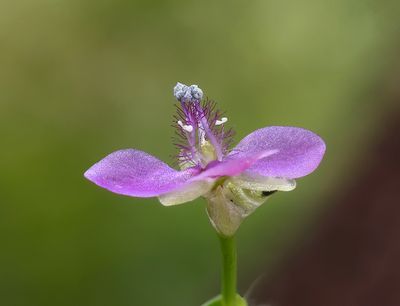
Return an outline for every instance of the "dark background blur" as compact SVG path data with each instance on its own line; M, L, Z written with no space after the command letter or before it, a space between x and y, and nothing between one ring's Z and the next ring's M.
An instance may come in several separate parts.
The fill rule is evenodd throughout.
M296 191L276 195L243 224L238 234L240 285L241 294L262 274L271 280L291 269L290 259L317 235L322 221L339 201L332 201L333 197L362 177L362 171L380 162L380 155L368 155L380 138L384 138L387 114L397 112L399 103L398 86L400 79L400 37L399 2L386 0L290 1L160 1L2 0L0 6L0 306L149 305L180 306L199 305L219 291L219 250L217 240L204 212L204 200L169 208L163 207L154 199L134 199L111 194L87 182L82 175L89 166L114 150L132 147L149 152L171 163L173 129L169 128L174 111L172 89L177 81L197 84L227 112L230 125L237 130L236 142L254 129L270 125L292 125L307 128L321 135L327 143L327 154L319 169L308 177L299 180ZM304 270L301 280L306 282L316 275ZM353 197L347 205L357 204L362 198ZM398 135L391 130L393 141L398 141ZM398 236L386 243L398 244ZM350 222L358 223L356 213ZM376 181L386 174L378 173ZM396 199L385 197L388 203Z

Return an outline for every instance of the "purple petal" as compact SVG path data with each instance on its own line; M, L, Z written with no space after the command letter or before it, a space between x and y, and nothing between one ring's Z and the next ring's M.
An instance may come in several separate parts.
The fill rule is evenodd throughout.
M228 158L222 162L216 161L210 163L205 170L190 180L194 181L201 180L208 178L216 178L224 176L233 176L237 175L241 173L252 166L256 162L260 159L277 153L277 150L267 150L269 151L264 151L253 154L230 159Z
M232 151L229 155L227 159L242 159L259 154L266 151L277 150L276 154L261 158L250 167L246 171L266 176L273 177L296 178L304 176L314 171L318 166L322 159L325 152L325 143L319 136L310 131L301 128L291 127L272 126L260 129L255 131L244 138L240 142Z
M131 149L126 149L113 152L87 170L84 175L85 177L99 186L115 193L131 196L140 197L148 197L157 196L175 190L184 186L192 176L196 175L200 171L195 168L190 168L183 171L176 171L160 160L142 151Z

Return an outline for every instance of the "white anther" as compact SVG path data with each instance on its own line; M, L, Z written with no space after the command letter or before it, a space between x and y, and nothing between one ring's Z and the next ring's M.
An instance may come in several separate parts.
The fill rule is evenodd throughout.
M193 131L193 126L189 125L185 125L181 122L183 121L178 120L180 121L177 122L178 124L184 131L191 132Z
M185 125L183 128L184 130L188 132L192 132L193 131L193 127L190 125Z
M221 125L227 122L228 120L228 118L226 117L222 117L221 120L216 120L215 125Z

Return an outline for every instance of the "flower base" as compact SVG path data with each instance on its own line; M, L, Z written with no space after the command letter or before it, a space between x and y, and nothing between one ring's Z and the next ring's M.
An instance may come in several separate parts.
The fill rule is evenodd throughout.
M218 296L208 301L201 305L202 306L248 306L247 302L241 297L242 296L237 295L237 299L235 305L225 305L223 302L222 297L223 296L219 295Z

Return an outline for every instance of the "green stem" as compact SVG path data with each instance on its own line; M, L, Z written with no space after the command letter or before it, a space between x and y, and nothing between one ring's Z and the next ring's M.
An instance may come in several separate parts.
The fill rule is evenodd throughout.
M223 306L236 306L236 297L237 275L237 261L236 244L235 237L220 237L220 242L222 254L222 300Z

